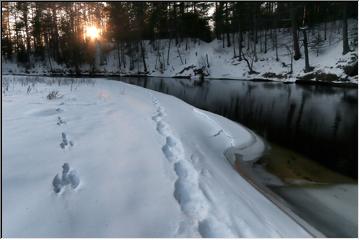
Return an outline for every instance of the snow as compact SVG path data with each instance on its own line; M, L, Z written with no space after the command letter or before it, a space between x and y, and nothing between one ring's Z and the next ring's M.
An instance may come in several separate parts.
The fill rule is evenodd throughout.
M223 48L222 40L214 40L209 43L193 39L185 39L181 44L175 45L175 40L172 40L169 55L169 64L167 64L167 56L169 43L169 39L156 40L154 44L144 40L148 76L161 77L191 77L196 69L204 67L208 74L207 79L265 79L292 82L305 75L304 68L304 52L301 31L299 34L302 58L293 62L293 73L289 75L290 69L290 57L287 47L292 48L292 36L289 28L276 29L277 33L279 61L276 61L274 44L268 36L268 48L265 54L262 39L257 47L258 60L253 67L258 74L248 74L249 70L245 61L238 61L237 55L238 51L238 35L235 33L235 55L233 46ZM357 19L348 19L350 47L354 51L342 56L342 46L341 21L327 22L327 39L324 41L323 25L317 25L308 30L310 66L314 67L313 72L319 72L335 74L341 79L346 79L350 82L357 83L357 76L351 77L346 75L343 69L344 63L350 63L351 59L357 60ZM140 55L134 56L137 60L134 69L130 69L130 57L126 55L126 67L119 68L118 53L113 43L102 43L103 47L111 49L104 57L105 61L97 67L96 74L105 75L120 75L143 74L144 71ZM3 60L2 71L7 74L31 74L46 75L50 74L50 67L48 61L41 63L33 60L34 66L28 70L10 61ZM55 73L64 74L70 73L70 69L62 64L57 64L52 60L52 68ZM91 65L83 64L80 68L82 74L87 75L91 69ZM248 45L247 41L249 32L245 32L243 46L246 53ZM323 41L316 47L316 40L320 36ZM266 75L270 73L277 75L282 77ZM262 38L263 32L259 32ZM152 47L156 46L159 50Z
M260 156L266 147L260 138L248 129L223 117L195 108L174 97L117 81L103 80L16 76L3 76L2 94L3 148L3 232L5 237L296 237L311 237L307 231L257 190L236 172L231 164L231 157L235 152L245 161L253 161ZM51 100L46 97L53 91L58 91L57 97Z

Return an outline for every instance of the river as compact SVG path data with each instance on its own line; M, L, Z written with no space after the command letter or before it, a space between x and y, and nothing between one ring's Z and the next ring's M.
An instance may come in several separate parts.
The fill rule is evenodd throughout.
M358 89L332 86L301 85L293 83L287 84L279 82L267 82L232 80L210 80L200 86L192 84L188 79L160 78L147 77L149 78L119 77L114 79L133 84L175 96L194 106L219 114L242 124L255 131L266 140L296 151L314 160L331 169L348 176L357 179L357 123L358 116L357 107Z

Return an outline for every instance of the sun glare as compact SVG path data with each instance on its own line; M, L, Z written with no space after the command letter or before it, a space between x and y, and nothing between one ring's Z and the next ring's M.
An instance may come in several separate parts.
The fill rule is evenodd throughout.
M97 39L99 36L100 31L99 30L97 27L93 26L88 26L85 28L85 32L86 36L92 39Z

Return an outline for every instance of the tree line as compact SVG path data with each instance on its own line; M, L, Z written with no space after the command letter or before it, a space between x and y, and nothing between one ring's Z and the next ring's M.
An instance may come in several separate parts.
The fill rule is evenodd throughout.
M128 63L133 69L135 62L142 62L144 71L147 72L146 51L143 40L148 40L155 50L158 39L168 39L169 49L171 44L175 45L184 44L187 50L189 41L198 39L209 42L215 38L222 41L222 46L226 48L233 47L236 58L246 61L251 71L251 63L257 60L257 53L260 47L264 53L269 49L267 40L271 38L276 48L276 59L278 59L277 52L277 28L287 28L291 29L292 40L291 49L295 61L301 57L299 38L300 31L304 26L311 27L317 24L323 24L323 37L327 38L327 21L342 20L343 48L343 54L349 52L347 21L349 17L357 17L357 2L283 2L278 2L2 2L2 56L7 59L14 59L28 66L35 60L48 61L50 65L60 63L73 67L78 71L81 64L86 63L94 64L96 49L96 44L84 34L86 26L96 26L100 31L99 41L112 44L117 50L119 63L119 67L126 67ZM125 55L131 56L130 62L126 62ZM248 46L244 46L245 37L247 40Z

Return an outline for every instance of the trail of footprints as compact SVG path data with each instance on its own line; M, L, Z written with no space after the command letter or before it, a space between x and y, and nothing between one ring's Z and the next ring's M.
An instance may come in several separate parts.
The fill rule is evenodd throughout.
M69 186L74 190L78 187L80 183L80 179L76 170L70 168L70 167L69 163L64 163L62 167L62 172L61 176L58 174L55 175L52 182L53 187L53 191L57 194L61 193L63 189ZM74 143L65 132L61 132L61 139L60 148L64 150L70 148L74 146ZM64 120L59 116L58 115L57 121L57 125L60 126L66 124L66 121Z
M165 143L162 148L163 153L172 166L177 177L174 186L174 196L179 204L182 211L186 217L186 220L180 223L177 232L177 236L194 237L197 232L203 237L216 237L233 236L230 230L214 217L209 214L210 207L209 202L199 184L199 175L209 176L208 170L197 170L194 166L192 162L198 160L199 156L195 153L193 153L191 162L186 160L184 154L184 149L180 140L175 137L169 125L163 119L166 115L165 109L160 104L158 99L151 95L154 104L156 108L156 114L151 118L156 124L156 129L158 133L164 137Z

